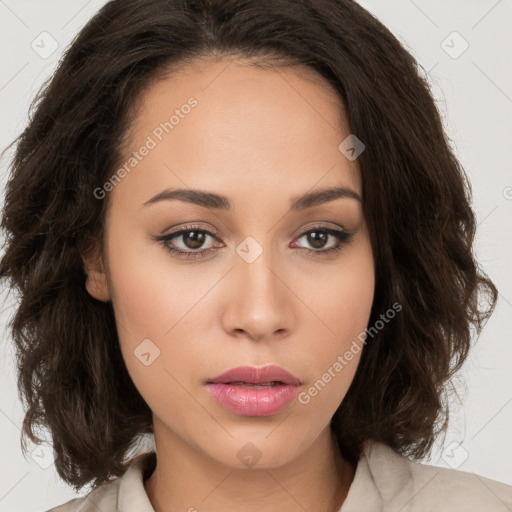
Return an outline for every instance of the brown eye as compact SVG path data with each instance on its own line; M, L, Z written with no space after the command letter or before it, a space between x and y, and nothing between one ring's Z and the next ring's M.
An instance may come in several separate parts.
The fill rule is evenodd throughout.
M201 250L208 238L216 239L214 234L208 231L197 227L190 226L180 230L156 239L157 241L161 242L170 253L180 257L199 258L214 250L212 247ZM181 241L180 245L175 240Z
M321 231L312 231L305 235L309 244L316 249L323 249L331 235Z
M180 230L158 238L155 240L161 243L170 253L179 257L192 258L201 258L211 252L216 251L214 246L203 248L208 238L217 239L216 235L207 230L192 226L188 226ZM298 239L305 238L307 243L311 248L304 247L295 245L295 246L304 250L309 254L313 254L322 255L339 251L352 239L353 235L342 230L319 226L311 229L301 234ZM325 248L332 237L334 240L334 244L331 243L331 247Z
M348 233L344 231L325 227L318 227L309 230L301 235L299 239L306 237L306 241L313 249L305 248L308 253L318 253L323 254L341 250L352 238L353 234ZM334 237L334 245L326 249L324 248L327 244L330 237Z
M185 231L180 234L185 245L190 249L199 249L204 243L206 237L204 232L198 231Z

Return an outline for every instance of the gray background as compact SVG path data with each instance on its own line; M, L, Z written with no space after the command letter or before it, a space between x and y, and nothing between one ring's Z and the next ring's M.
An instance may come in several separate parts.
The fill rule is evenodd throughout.
M511 341L512 291L512 231L509 226L512 210L512 181L510 143L512 119L512 69L510 28L512 19L512 0L423 0L360 0L361 4L377 16L405 45L423 67L428 76L449 137L473 184L474 206L478 220L476 253L482 266L498 286L500 297L496 309L455 382L460 398L453 394L450 427L446 438L439 438L431 457L423 462L474 473L512 485L512 444L509 437L512 425L512 345ZM83 25L105 2L101 0L0 0L0 36L2 47L0 71L0 99L2 118L0 125L0 149L5 148L26 124L28 106L36 91L55 68L65 48ZM52 463L52 450L44 446L25 459L20 450L20 427L24 412L17 395L12 348L5 326L12 313L12 298L6 301L3 293L0 321L3 342L0 346L0 461L0 511L18 512L41 511L73 498L76 494L58 478ZM3 161L0 176L3 197L9 153ZM48 32L59 45L50 56L40 54L51 49L51 40L41 32ZM39 46L39 55L32 47Z

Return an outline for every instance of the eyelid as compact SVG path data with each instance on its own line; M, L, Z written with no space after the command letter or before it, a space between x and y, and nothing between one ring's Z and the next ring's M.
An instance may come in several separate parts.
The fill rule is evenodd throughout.
M298 237L314 229L318 229L322 228L329 229L333 229L337 231L342 231L348 234L349 231L340 225L329 222L320 221L316 221L309 224L302 228L300 232L296 236Z

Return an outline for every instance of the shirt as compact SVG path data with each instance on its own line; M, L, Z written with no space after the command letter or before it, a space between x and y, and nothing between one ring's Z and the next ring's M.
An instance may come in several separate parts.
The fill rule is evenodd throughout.
M450 511L465 512L512 512L512 486L471 473L453 469L443 468L412 461L398 453L385 444L367 440L363 445L362 453L357 464L355 474L346 498L338 512L446 512ZM154 512L144 487L143 483L156 466L156 453L152 451L138 455L134 458L123 475L101 486L83 497L73 499L47 512ZM196 509L202 510L198 503Z

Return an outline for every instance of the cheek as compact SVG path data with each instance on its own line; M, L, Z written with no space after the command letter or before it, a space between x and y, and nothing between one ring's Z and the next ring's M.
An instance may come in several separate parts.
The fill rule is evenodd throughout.
M374 294L374 273L373 260L367 244L363 246L343 263L336 272L331 272L328 285L320 287L309 287L307 307L316 314L308 314L308 332L314 333L315 343L309 344L311 371L312 378L299 398L299 402L305 405L315 404L325 411L333 412L338 407L346 393L354 377L364 348L365 332L368 325Z
M175 339L183 339L185 334L194 336L193 315L187 315L200 296L204 294L203 286L192 279L190 274L171 264L166 249L150 243L137 243L129 238L120 236L111 239L110 266L110 282L120 346L127 369L135 385L153 411L161 403L174 403L181 396L179 383L185 383L186 375L180 375L180 369L192 368L194 364L194 357L189 343L170 343ZM173 366L172 361L179 361L178 370Z
M374 296L374 278L372 265L368 264L346 269L339 280L333 279L328 294L329 299L325 308L327 319L331 328L342 340L347 341L347 336L351 338L357 335L366 328L369 319Z
M118 236L112 238L110 244L110 271L112 294L117 323L129 333L132 343L139 342L145 338L165 339L166 335L196 301L203 287L201 283L191 277L191 265L173 265L172 258L165 249L156 242L150 242L142 236L136 237L122 234L122 229L117 229Z
M301 296L307 297L307 306L314 315L307 315L315 318L319 328L323 338L331 340L326 345L331 350L343 350L346 345L350 345L352 339L365 330L368 323L373 302L375 285L374 266L370 243L366 236L361 236L355 245L346 252L346 257L342 255L338 264L326 269L321 269L316 273L309 272L308 279L304 281L304 288L301 292Z
M211 302L210 293L219 280L219 276L210 270L199 274L193 263L181 262L177 264L165 248L156 242L148 241L145 235L128 234L123 226L119 226L112 234L109 243L109 264L110 284L120 345L127 368L139 391L150 400L155 393L161 393L164 381L167 390L179 386L170 374L181 383L185 383L191 368L197 366L197 354L204 350L201 344L208 319L205 310Z
M175 283L162 274L157 266L152 264L141 254L123 252L124 256L114 258L111 274L115 312L118 323L126 329L135 340L162 332L165 328L164 324L168 323L168 330L172 319L168 317L169 312L173 310L173 298L176 294L172 293Z

